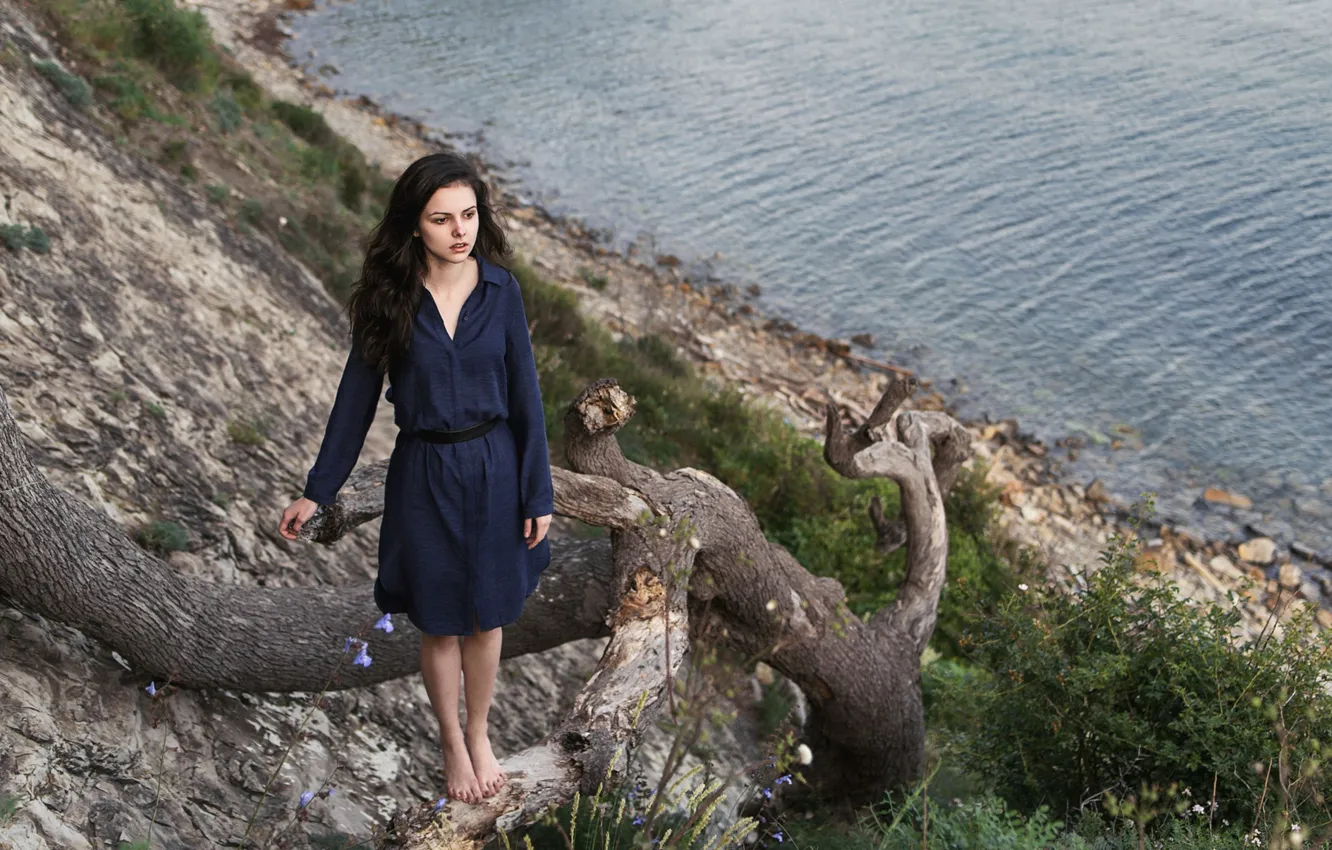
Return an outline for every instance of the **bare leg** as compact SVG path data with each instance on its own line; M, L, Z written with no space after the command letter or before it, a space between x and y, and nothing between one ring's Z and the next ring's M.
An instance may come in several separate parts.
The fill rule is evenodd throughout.
M471 764L458 716L458 703L460 686L461 654L458 636L450 635L435 636L422 634L420 664L427 692L439 724L449 798L475 804L482 799L482 792Z
M494 756L488 737L488 711L492 701L502 644L502 628L480 631L479 622L474 620L475 635L462 636L462 666L465 685L464 697L467 711L465 739L477 781L486 797L493 796L507 780Z

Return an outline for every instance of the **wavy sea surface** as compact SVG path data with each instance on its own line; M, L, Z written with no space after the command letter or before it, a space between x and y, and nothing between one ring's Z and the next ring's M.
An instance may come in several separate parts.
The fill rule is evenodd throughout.
M724 256L714 267L729 282L762 285L761 308L827 336L874 333L879 355L916 368L957 401L963 416L1017 416L1023 429L1048 439L1078 434L1088 445L1068 471L1083 481L1099 476L1121 499L1156 490L1159 513L1199 533L1238 534L1245 521L1332 552L1332 0L981 1L827 0L472 2L352 0L296 17L290 52L311 68L336 64L330 84L452 131L478 133L480 153L517 167L532 199L629 239L646 230L662 250L688 257ZM1236 513L1197 506L1207 485L1252 497L1256 510Z

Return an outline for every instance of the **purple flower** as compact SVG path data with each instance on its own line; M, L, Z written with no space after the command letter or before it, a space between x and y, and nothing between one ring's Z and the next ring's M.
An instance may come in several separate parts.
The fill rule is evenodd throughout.
M785 841L782 834L779 830L773 837L779 842Z
M336 789L331 787L330 787L327 792L327 797L332 797L334 794Z
M644 821L644 817L640 815L636 816L632 822L632 824L636 826L641 825Z
M775 784L781 784L784 782L789 785L792 781L791 775L789 773L779 777L775 780Z
M349 652L353 644L360 644L359 640L353 637L347 637L344 646L344 653Z
M439 798L435 803L433 807L433 811L437 812L441 809L447 804L448 800L447 794Z
M315 792L307 790L303 792L300 796L299 806L302 808L308 806L315 796Z
M149 696L156 696L157 690L154 682L150 681L150 683L145 689Z
M383 630L386 633L392 633L394 629L390 614L386 613L375 623L374 628Z
M358 652L352 663L359 666L366 667L370 666L372 662L371 657L367 655L368 645L362 642Z
M761 792L766 799L771 799L772 795L770 788L764 788Z

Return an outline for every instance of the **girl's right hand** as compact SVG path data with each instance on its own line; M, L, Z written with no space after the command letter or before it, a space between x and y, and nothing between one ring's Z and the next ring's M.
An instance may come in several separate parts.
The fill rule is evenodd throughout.
M279 533L284 537L290 540L296 540L303 525L319 509L319 504L305 497L300 497L284 510L279 527Z

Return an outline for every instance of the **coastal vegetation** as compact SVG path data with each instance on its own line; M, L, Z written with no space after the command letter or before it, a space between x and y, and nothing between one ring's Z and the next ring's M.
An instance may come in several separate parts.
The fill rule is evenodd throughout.
M979 467L966 469L947 493L948 563L937 626L921 671L930 742L923 780L887 790L876 805L851 809L802 795L802 767L821 755L795 745L794 709L771 670L763 687L769 759L684 800L674 796L670 771L655 787L613 788L555 809L519 836L499 835L488 845L605 850L613 842L647 847L751 844L854 848L1111 848L1316 847L1332 842L1327 746L1332 745L1332 641L1300 615L1255 638L1237 638L1227 609L1186 605L1170 585L1138 570L1140 540L1117 534L1074 596L1046 582L1037 556L1005 539L993 523L997 496ZM376 220L391 182L308 107L272 99L213 42L201 17L166 0L36 0L69 53L67 67L35 63L32 70L77 108L223 208L233 227L267 232L312 269L336 299L344 299L358 269L359 238ZM612 375L637 402L636 414L615 437L628 460L662 470L695 467L715 475L750 505L768 541L786 548L809 572L839 580L854 614L865 617L894 600L906 570L906 548L881 555L869 510L875 499L889 517L901 509L899 487L885 479L847 480L828 466L822 443L802 436L777 414L702 378L662 335L616 335L582 317L572 296L520 261L515 266L533 328L554 463L562 466L566 409L589 382ZM715 711L718 695L739 687L754 667L699 642L668 724L680 751L707 752L709 726L729 722ZM365 846L364 837L320 833L308 815L332 790L318 788L291 821L321 847ZM141 545L161 552L182 549L189 534L163 521L135 532ZM750 784L753 800L741 813L709 809L730 781ZM262 444L262 426L237 418L229 432L239 444ZM701 830L712 818L740 825L706 845ZM2 796L0 825L23 801ZM6 233L10 250L34 240ZM6 65L27 60L6 53Z

